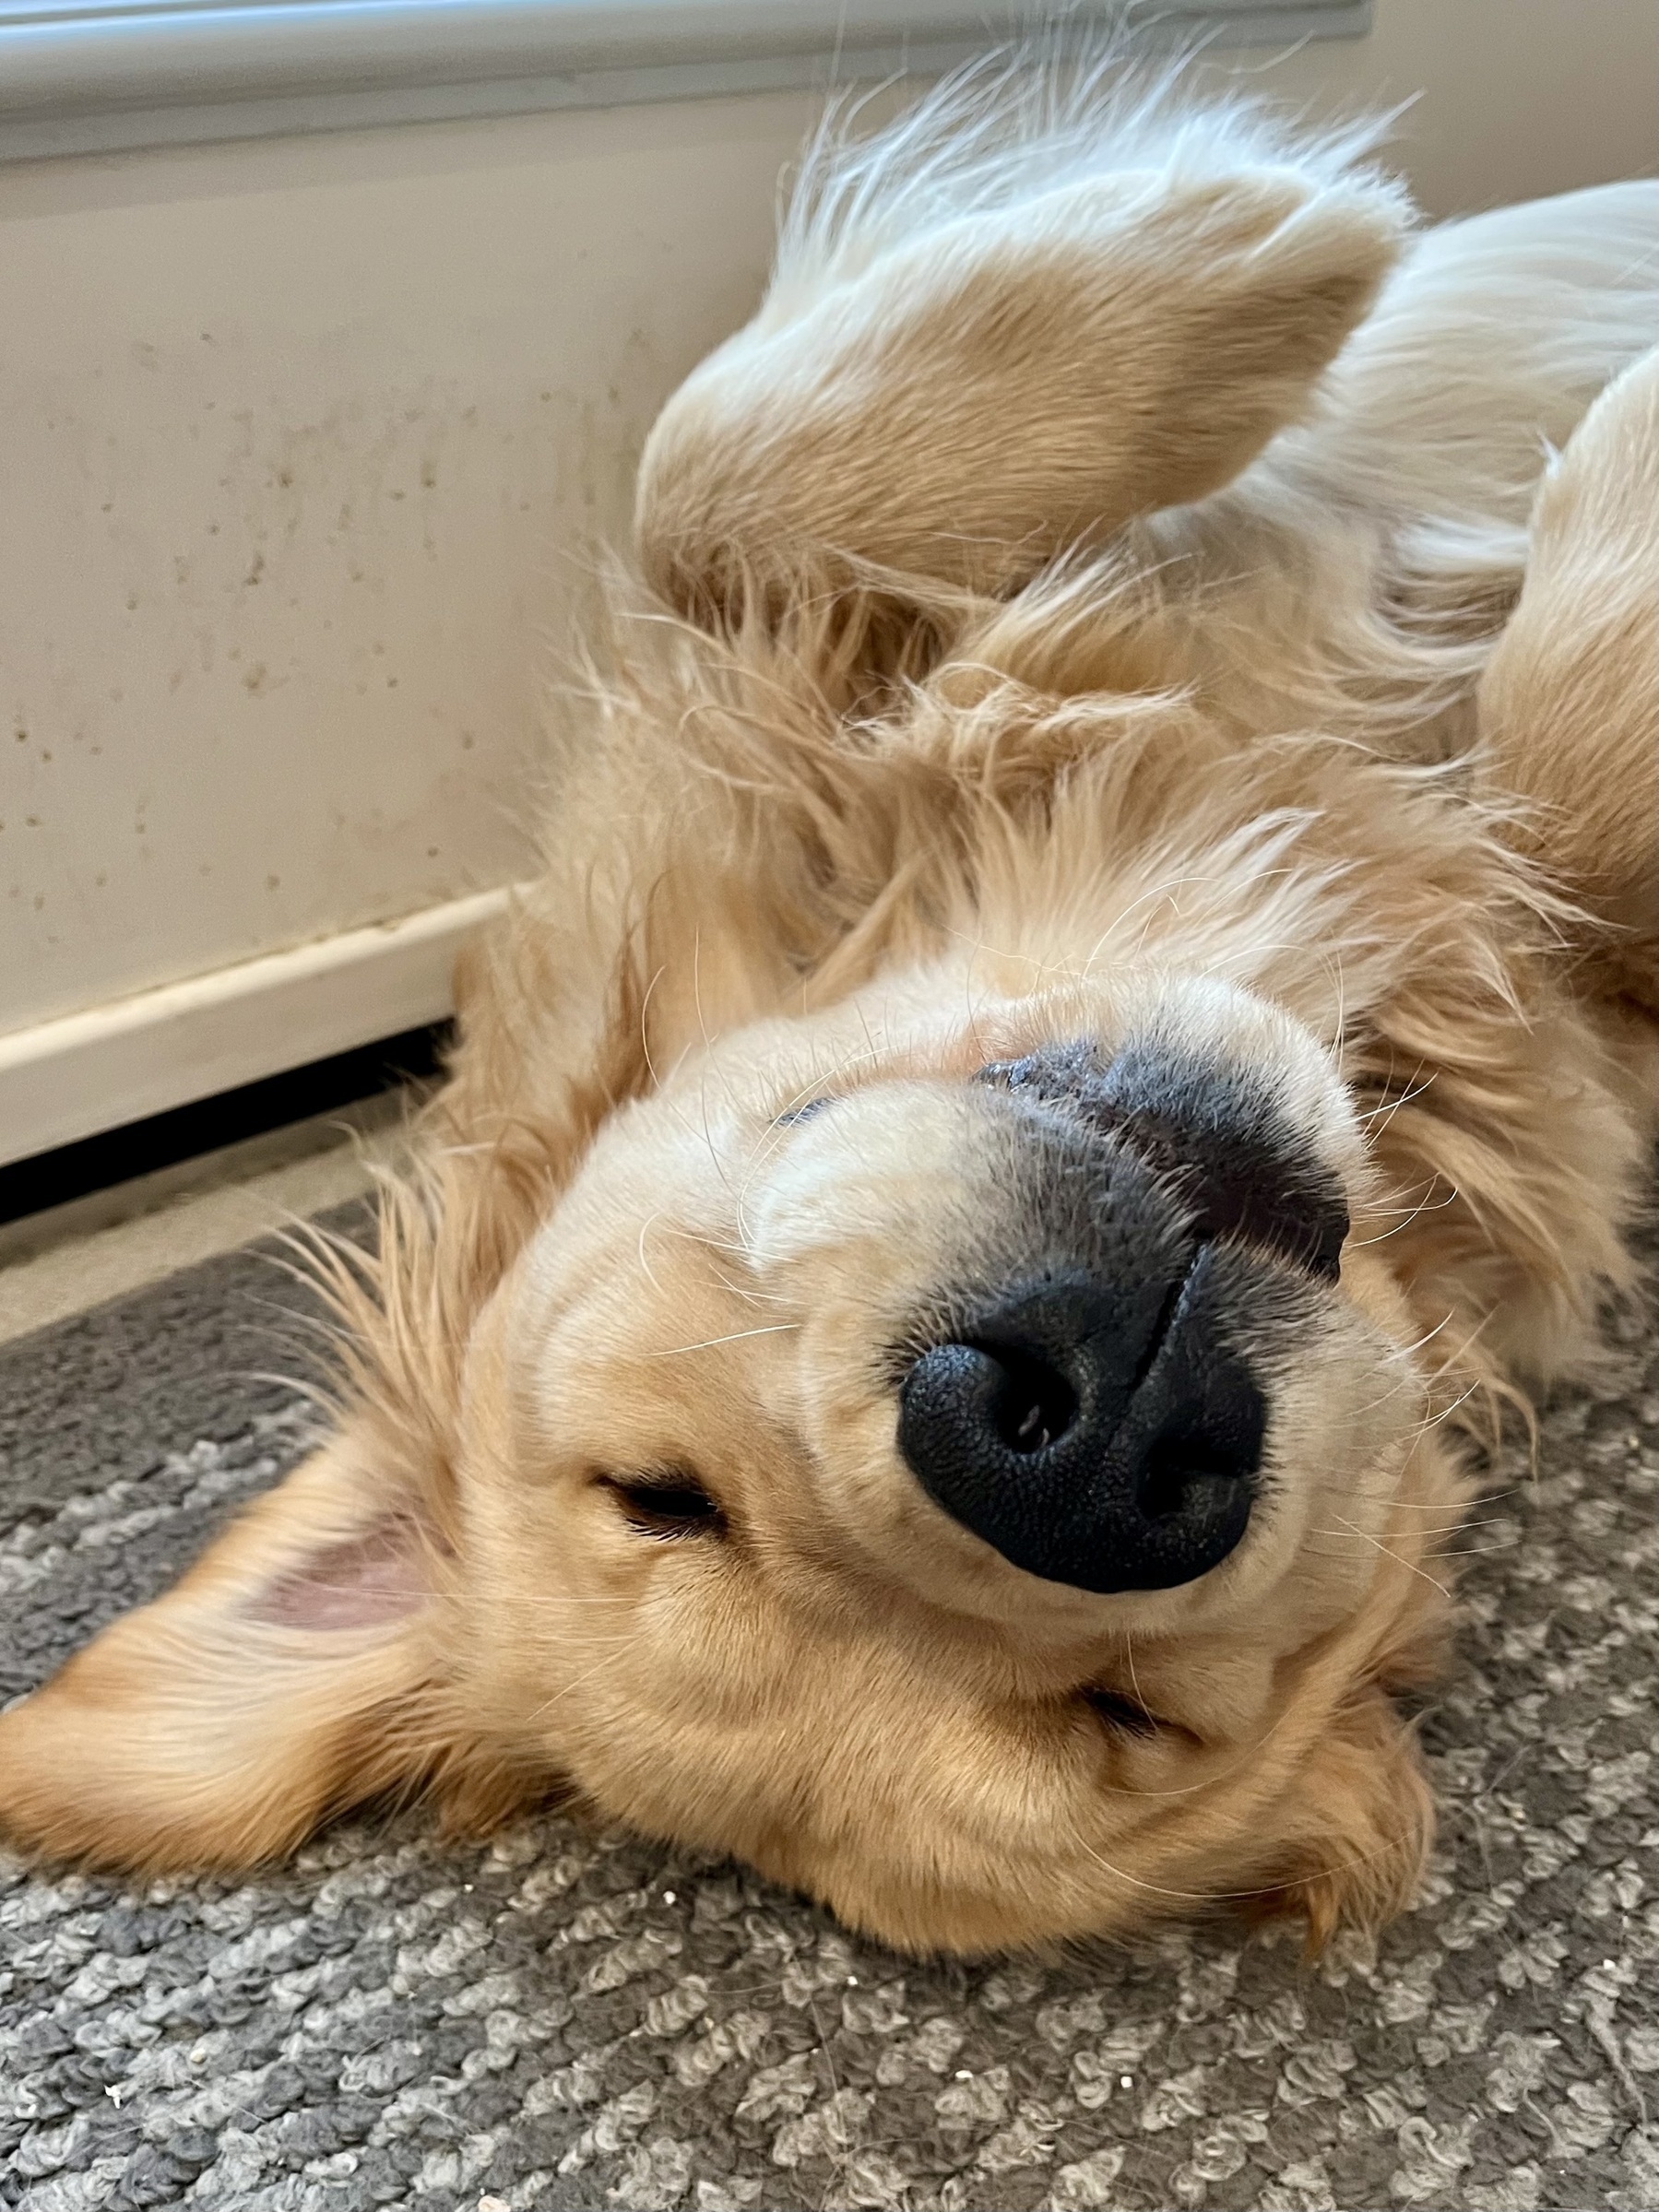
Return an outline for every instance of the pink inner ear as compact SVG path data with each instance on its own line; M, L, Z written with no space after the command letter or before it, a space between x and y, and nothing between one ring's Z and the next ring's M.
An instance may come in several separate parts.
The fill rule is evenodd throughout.
M351 1630L399 1620L425 1606L430 1595L422 1569L421 1538L413 1521L398 1517L328 1547L285 1572L258 1595L247 1613L257 1623L312 1631Z

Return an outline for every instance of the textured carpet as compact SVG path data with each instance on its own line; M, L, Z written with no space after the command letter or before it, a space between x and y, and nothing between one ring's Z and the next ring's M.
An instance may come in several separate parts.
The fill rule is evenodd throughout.
M1353 1943L1309 1968L1294 1944L1215 1927L1056 1962L917 1966L850 1939L816 1910L733 1869L548 1817L475 1848L440 1848L419 1815L338 1828L268 1878L126 1890L98 1880L38 1878L0 1853L0 2203L41 2212L179 2204L224 2207L1259 2207L1268 2212L1418 2205L1485 2212L1646 2212L1659 2204L1653 1740L1659 1409L1652 1342L1630 1339L1602 1393L1566 1400L1546 1420L1539 1480L1506 1465L1474 1545L1460 1664L1423 1723L1447 1813L1429 1887L1373 1955ZM297 1298L267 1264L237 1254L0 1351L0 1697L26 1689L101 1622L160 1588L219 1522L298 1456L308 1419L293 1391L248 1375L274 1359L256 1333L271 1301Z

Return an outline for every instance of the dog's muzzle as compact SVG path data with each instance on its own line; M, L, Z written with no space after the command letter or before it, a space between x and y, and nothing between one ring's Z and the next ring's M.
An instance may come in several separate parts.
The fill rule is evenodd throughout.
M1177 1587L1217 1567L1243 1538L1254 1503L1267 1424L1267 1402L1249 1354L1250 1303L1286 1281L1334 1281L1348 1216L1336 1179L1276 1124L1272 1106L1238 1077L1143 1048L1103 1065L1089 1046L1065 1046L981 1071L1027 1125L1032 1188L1021 1215L1042 1233L998 1293L954 1316L951 1335L916 1356L899 1385L898 1444L903 1457L935 1503L1016 1566L1048 1579L1102 1593Z

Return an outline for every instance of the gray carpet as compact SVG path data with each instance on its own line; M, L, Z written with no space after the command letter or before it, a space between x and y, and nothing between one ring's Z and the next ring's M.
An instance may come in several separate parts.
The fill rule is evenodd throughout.
M42 2212L177 2204L269 2212L293 2207L768 2207L1164 2208L1470 2207L1472 2212L1646 2212L1659 2205L1659 2045L1653 1754L1659 1391L1652 1343L1630 1340L1603 1393L1561 1402L1546 1418L1539 1482L1506 1465L1471 1570L1460 1664L1423 1722L1447 1814L1428 1893L1371 1957L1353 1943L1309 1968L1294 1944L1213 1927L1058 1962L916 1966L848 1938L818 1911L739 1871L548 1816L477 1848L440 1848L419 1814L338 1828L268 1878L126 1890L99 1880L39 1878L0 1853L0 2204ZM26 1688L103 1620L160 1588L237 1505L274 1479L302 1449L307 1414L291 1390L248 1376L275 1358L257 1331L295 1292L244 1253L0 1350L0 1697Z

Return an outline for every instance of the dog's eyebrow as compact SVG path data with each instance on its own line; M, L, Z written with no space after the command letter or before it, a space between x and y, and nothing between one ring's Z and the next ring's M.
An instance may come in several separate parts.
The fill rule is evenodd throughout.
M811 1099L798 1106L787 1109L775 1118L773 1127L790 1126L809 1120L835 1101L828 1094Z

